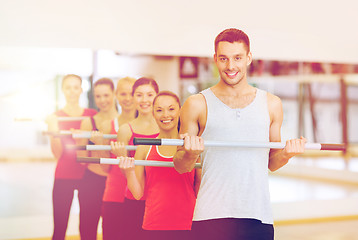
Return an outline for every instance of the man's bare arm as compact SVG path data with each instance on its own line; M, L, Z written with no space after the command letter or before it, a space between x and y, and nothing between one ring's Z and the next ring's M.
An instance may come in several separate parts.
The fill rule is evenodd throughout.
M196 94L188 98L181 109L180 116L180 133L184 140L184 146L179 146L177 152L173 159L174 164L175 168L179 173L183 173L192 171L204 147L203 141L200 136L203 130L201 125L202 118L206 116L206 105L204 97L200 94Z
M271 149L269 156L269 164L268 168L272 171L275 171L287 164L290 158L304 152L304 146L306 142L306 139L301 137L300 139L293 139L286 141L286 145L284 149ZM281 128L283 120L283 116L282 103L280 99L276 96L269 94L268 97L268 102L271 121L270 128L270 142L281 142Z

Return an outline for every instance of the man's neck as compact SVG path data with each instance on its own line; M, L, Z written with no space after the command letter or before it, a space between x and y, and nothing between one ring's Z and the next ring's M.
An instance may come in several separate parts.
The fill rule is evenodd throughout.
M253 87L247 83L246 79L241 80L239 83L234 85L230 85L226 84L223 80L220 80L216 85L211 88L214 92L220 95L229 95L233 96L244 95L251 91Z
M222 102L229 107L233 109L240 108L244 108L250 104L254 99L256 95L256 89L250 85L246 83L239 86L231 86L224 83L219 83L210 89L212 90L212 91L215 96Z

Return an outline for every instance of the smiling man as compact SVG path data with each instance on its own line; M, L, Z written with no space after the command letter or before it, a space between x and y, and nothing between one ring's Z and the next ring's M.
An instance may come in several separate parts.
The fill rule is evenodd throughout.
M226 29L215 38L215 50L214 59L220 74L220 80L216 85L188 98L182 108L180 116L181 125L180 132L184 138L184 146L179 148L173 160L177 171L182 173L191 171L202 153L202 177L194 213L192 229L194 239L219 240L254 240L258 239L269 240L274 240L273 218L271 209L268 182L268 169L274 171L285 165L291 157L304 152L305 138L288 140L285 148L281 150L237 148L204 148L204 140L226 141L263 142L281 142L280 132L283 116L281 100L276 96L247 84L247 69L252 61L249 38L243 31L236 29Z

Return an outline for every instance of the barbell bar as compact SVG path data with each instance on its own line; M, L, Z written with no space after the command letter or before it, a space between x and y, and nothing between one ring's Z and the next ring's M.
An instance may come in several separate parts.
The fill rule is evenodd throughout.
M57 120L61 122L72 121L81 121L87 118L90 118L87 116L81 116L79 117L57 117ZM25 122L32 121L45 121L45 118L39 118L23 117L18 117L14 118L14 121L27 121Z
M71 131L67 130L61 130L58 132L44 131L43 134L52 136L57 137L71 137L75 139L90 139L91 137L91 131L83 131L79 133L72 133ZM115 139L117 138L117 134L103 134L103 138L108 139Z
M229 147L252 148L264 148L277 149L281 149L285 148L286 144L285 142L240 142L218 141L204 141L204 147ZM155 145L178 146L183 146L185 140L181 139L169 139L161 138L163 139L153 138L133 138L133 145ZM323 150L344 151L346 148L346 144L332 144L310 143L305 143L305 149L312 150Z
M79 150L96 151L111 151L111 145L66 145L67 150L68 149L75 150ZM130 151L132 150L136 150L138 146L128 145L124 147L128 150Z
M78 157L77 160L77 162L86 163L99 164L103 164L118 165L119 163L119 159L117 158L103 158L83 157ZM145 166L164 167L174 167L174 163L172 162L157 161L151 160L134 160L134 164L137 166ZM196 163L195 166L195 168L201 168L201 164L200 163Z
M43 131L42 134L45 135L51 136L54 137L72 137L72 132L69 130L61 130L59 131Z
M83 138L87 139L91 138L91 132L89 131L84 131L86 132L77 133L73 133L72 136L75 139L79 139ZM117 134L103 134L103 138L108 139L117 139Z

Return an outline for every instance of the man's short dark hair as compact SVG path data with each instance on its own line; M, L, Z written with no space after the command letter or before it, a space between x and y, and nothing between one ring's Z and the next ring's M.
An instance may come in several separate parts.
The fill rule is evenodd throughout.
M223 42L224 41L232 43L237 42L241 42L245 45L247 52L250 52L250 43L249 38L246 33L245 33L241 30L233 28L229 28L219 33L215 39L215 54L217 51L217 49L219 42Z

